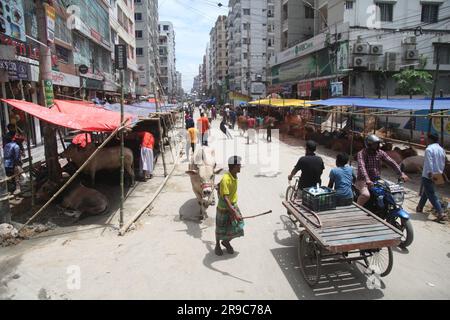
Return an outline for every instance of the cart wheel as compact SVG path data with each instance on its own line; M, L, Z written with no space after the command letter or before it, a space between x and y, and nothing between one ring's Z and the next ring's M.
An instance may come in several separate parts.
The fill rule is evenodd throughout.
M294 188L292 186L288 186L288 187L285 194L285 200L287 201L292 200L293 196L295 192Z
M364 261L367 268L371 268L381 275L381 277L387 276L391 272L393 265L393 253L391 247L384 247L380 249L365 250L360 253L365 255Z
M313 286L317 284L320 278L321 253L319 248L315 241L306 231L302 231L299 237L298 254L302 272L305 279L307 283L311 286Z

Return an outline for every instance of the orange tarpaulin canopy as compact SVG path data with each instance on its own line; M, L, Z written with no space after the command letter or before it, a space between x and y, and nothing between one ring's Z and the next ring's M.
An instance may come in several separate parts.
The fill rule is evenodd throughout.
M56 125L78 130L92 132L113 132L120 124L120 114L116 112L112 112L104 109L91 106L85 102L55 100L55 107L49 109L36 104L21 100L11 99L1 99L2 101L15 108L23 111L46 122ZM126 114L125 119L132 120L132 116Z

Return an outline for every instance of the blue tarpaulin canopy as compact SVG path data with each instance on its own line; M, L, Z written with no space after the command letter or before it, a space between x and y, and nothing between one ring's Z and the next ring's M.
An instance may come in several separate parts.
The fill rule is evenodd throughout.
M347 97L349 98L334 98L323 100L315 101L314 104L328 106L352 106L366 108L391 109L398 110L426 110L430 109L431 99L387 99L365 98ZM434 106L434 110L441 110L450 109L450 99L441 98L435 99Z

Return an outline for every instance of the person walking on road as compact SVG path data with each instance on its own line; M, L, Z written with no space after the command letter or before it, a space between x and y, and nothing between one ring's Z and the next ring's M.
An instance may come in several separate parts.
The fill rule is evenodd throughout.
M429 199L437 213L438 217L436 221L448 221L448 216L444 212L435 190L435 184L446 183L443 174L446 161L446 155L444 150L438 143L439 139L439 135L430 133L428 136L428 147L426 148L422 176L422 185L423 191L420 200L416 209L416 212L423 212L423 208Z
M233 139L233 137L229 131L226 126L225 119L222 119L221 123L220 124L220 130L226 135L227 139Z
M192 149L192 153L194 154L198 135L198 131L195 127L193 123L192 123L188 129L187 127L186 138L186 151L187 161L189 162L190 159L189 154L189 150Z
M219 256L224 255L220 243L224 246L229 254L233 254L234 250L230 243L231 240L237 237L244 236L244 225L242 216L237 203L238 198L237 195L238 180L237 175L241 169L241 158L237 156L232 156L228 161L229 171L225 173L219 185L219 198L216 215L216 239L215 254Z
M321 176L325 168L324 163L321 157L316 156L315 152L317 146L315 142L309 139L306 143L306 155L300 158L291 173L288 177L288 179L290 182L297 172L301 170L301 174L299 182L299 190L303 190L305 188L313 187L321 183Z
M269 121L268 125L267 123L267 129L266 136L267 142L272 142L272 130L273 126L274 126L272 121Z
M197 120L198 129L200 133L201 137L201 145L206 146L208 146L208 134L210 126L210 124L208 120L208 118L206 118L204 113L201 113L201 117Z

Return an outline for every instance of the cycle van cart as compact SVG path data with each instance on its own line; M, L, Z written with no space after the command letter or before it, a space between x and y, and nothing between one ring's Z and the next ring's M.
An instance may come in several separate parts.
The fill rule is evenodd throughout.
M288 214L292 222L297 223L304 229L299 236L298 255L302 273L309 286L317 285L321 276L321 267L327 264L334 264L338 262L344 262L361 261L367 267L378 273L383 277L389 274L393 265L393 255L391 247L399 245L403 236L402 232L354 202L350 205L341 207L331 210L316 212L303 205L301 200L292 196L283 201L283 205L287 208Z

